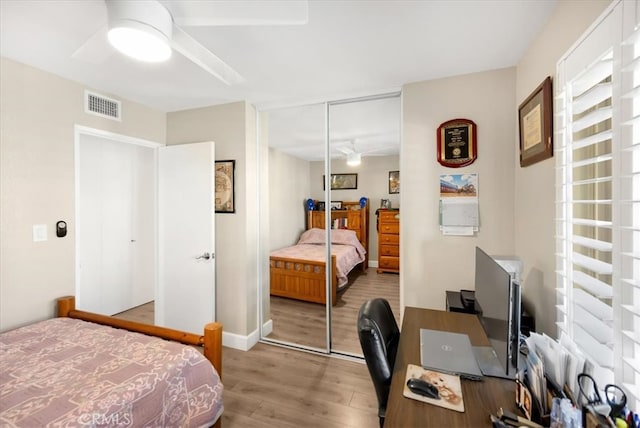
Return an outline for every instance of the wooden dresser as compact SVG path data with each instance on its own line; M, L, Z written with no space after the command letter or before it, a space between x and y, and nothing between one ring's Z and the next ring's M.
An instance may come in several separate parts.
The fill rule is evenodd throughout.
M387 272L399 273L400 261L399 243L400 239L400 210L395 210L379 209L378 214L378 273Z

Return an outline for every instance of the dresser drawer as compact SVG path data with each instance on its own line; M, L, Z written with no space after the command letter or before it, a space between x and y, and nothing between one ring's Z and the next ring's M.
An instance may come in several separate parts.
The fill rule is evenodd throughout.
M379 226L379 233L382 234L399 234L400 227L399 223L393 224L386 223L388 224L381 223Z
M397 245L380 245L380 249L379 251L380 255L385 256L399 256L399 246Z
M389 256L379 256L379 268L392 269L399 269L399 261L400 263L399 257Z
M379 244L393 244L398 245L400 240L400 238L398 234L380 234L379 237Z
M399 222L399 211L381 211L383 210L379 211L379 220L381 223L384 222Z

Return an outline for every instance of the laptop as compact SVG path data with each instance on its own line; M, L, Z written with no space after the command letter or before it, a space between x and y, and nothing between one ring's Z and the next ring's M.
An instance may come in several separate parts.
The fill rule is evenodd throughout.
M482 379L483 375L477 362L469 339L468 335L443 331L426 329L420 328L420 344L421 364L424 368L447 373L455 374L467 379L476 380Z

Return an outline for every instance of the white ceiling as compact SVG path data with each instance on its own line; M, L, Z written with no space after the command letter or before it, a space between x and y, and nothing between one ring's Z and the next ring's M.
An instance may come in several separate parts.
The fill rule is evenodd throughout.
M260 107L293 104L313 100L332 100L353 96L397 90L407 83L512 66L516 65L530 43L543 27L556 4L556 0L500 0L348 1L308 0L308 24L289 26L240 26L182 27L193 37L241 74L245 79L243 83L227 86L176 52L167 63L157 64L138 63L113 51L103 63L95 65L72 58L72 54L107 21L105 2L101 0L0 0L0 55L85 84L90 87L167 112L244 100ZM354 130L354 136L345 135L345 141L358 137ZM375 133L386 133L379 124Z

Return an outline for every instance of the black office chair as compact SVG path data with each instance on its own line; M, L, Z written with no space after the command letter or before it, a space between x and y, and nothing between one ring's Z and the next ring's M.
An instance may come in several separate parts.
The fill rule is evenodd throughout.
M397 323L387 300L381 298L377 298L365 302L359 310L357 325L359 338L363 353L375 388L379 406L378 413L380 420L380 427L383 427L391 380L400 334Z

